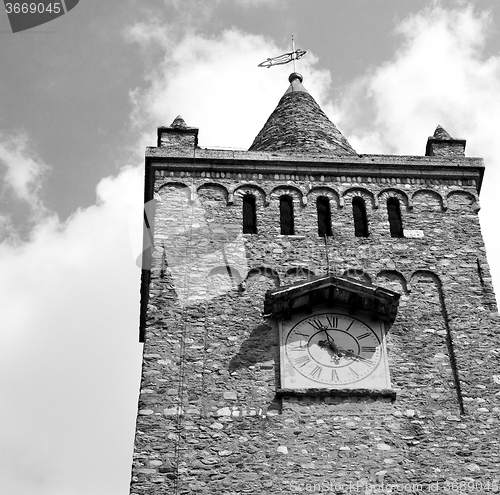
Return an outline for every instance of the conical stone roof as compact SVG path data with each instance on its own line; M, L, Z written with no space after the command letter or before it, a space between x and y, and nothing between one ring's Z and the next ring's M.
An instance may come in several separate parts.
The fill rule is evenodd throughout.
M444 140L451 140L453 139L447 131L440 125L438 125L435 130L433 137L434 138Z
M356 153L347 140L321 109L314 99L307 91L302 84L303 77L299 74L294 73L289 76L290 85L282 98L249 149L251 151L270 151L291 152L324 153L339 155L355 155Z
M181 115L178 115L171 124L170 127L173 128L187 128L187 125L183 118L182 119Z
M426 149L426 156L464 156L465 154L466 140L463 139L453 138L442 126L438 125L435 130L433 136L428 138Z

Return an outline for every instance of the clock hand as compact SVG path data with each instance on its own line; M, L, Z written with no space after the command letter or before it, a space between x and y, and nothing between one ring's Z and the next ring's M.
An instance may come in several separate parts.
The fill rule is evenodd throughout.
M368 362L372 362L371 360L363 357L358 354L355 354L354 351L341 349L340 351L345 353L344 354L347 356L354 359L358 359L361 361Z
M335 342L333 338L327 332L325 327L323 327L323 331L324 330L328 340L322 340L318 341L318 345L323 348L325 348L331 353L330 358L337 366L342 356L341 350Z
M332 340L333 340L327 331L327 328L323 326L319 327L324 331L327 338L326 342L325 340L319 341L319 344L326 347L326 345L327 347Z
M322 328L326 335L327 339L327 341L323 341L321 342L326 342L329 347L338 355L339 353L339 348L335 343L334 339L328 334L327 329L327 328L323 326Z
M339 352L339 348L338 347L333 340L321 340L317 342L320 347L329 349L337 353Z
M332 337L328 334L327 329L326 327L322 327L322 328L325 333L327 337L327 340L331 341L332 343L333 341Z
M318 341L318 345L323 348L325 348L330 351L332 351L332 352L335 357L339 357L341 356L340 351L338 347L335 343L333 339L329 336L329 340L324 340Z

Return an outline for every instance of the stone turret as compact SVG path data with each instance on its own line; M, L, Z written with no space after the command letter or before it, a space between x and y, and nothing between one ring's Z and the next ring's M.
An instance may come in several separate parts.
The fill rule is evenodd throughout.
M355 151L337 128L328 118L302 84L303 78L300 74L294 72L289 76L290 85L271 115L249 149L251 151L275 151L313 153L325 153L337 155L356 155Z
M157 128L157 147L196 147L198 144L198 128L188 127L182 117L178 115L169 127L161 126Z
M444 128L438 125L433 136L428 138L426 149L426 156L443 156L447 157L458 156L464 156L465 152L466 140L453 138L450 135Z

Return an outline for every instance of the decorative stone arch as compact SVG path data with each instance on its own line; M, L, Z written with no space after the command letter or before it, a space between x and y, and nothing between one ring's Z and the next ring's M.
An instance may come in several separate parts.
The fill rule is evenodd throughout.
M373 193L366 188L358 187L354 187L348 189L344 191L341 197L341 207L343 207L346 201L352 201L352 199L356 197L360 197L364 199L365 204L370 204L373 209L378 208L378 203L377 199Z
M275 288L278 288L280 285L280 279L279 274L277 270L273 268L265 266L258 267L254 267L248 272L246 277L242 285L245 289L255 277L263 276L271 280L274 284Z
M378 204L382 203L385 204L389 198L395 198L399 200L401 204L405 205L407 209L411 210L413 207L409 198L407 194L401 190L394 188L387 188L380 191L377 195Z
M395 270L381 270L376 276L376 285L380 285L383 287L393 290L402 294L409 294L408 284L406 279L404 275L399 272Z
M352 205L352 212L355 237L365 238L370 236L370 228L369 226L370 222L369 208L367 207L367 203L371 204L372 209L378 208L377 199L371 192L364 188L358 187L354 187L346 190L342 196L342 200L347 201Z
M303 192L299 188L292 186L286 185L274 187L269 196L271 200L276 200L285 195L292 197L293 201L298 203L299 205L304 206L307 204L307 196L304 196Z
M337 208L339 208L341 203L341 199L340 195L337 191L332 188L323 186L317 186L310 189L307 194L307 202L309 202L312 198L316 199L321 196L329 198L333 202L337 205Z
M263 206L268 206L269 204L266 193L262 188L256 185L252 184L243 184L236 187L230 194L231 198L230 200L230 204L236 204L241 205L243 197L247 194L251 194L255 196L257 203Z
M349 278L362 281L371 285L373 285L372 280L369 274L364 270L360 268L358 268L350 267L343 272L342 277L347 278Z
M182 191L190 202L194 200L195 196L195 192L194 192L192 187L185 184L186 183L172 181L162 184L155 192L155 200L162 202L161 195L162 197L161 191L168 188L172 188L176 190Z
M241 291L242 289L242 278L238 269L233 266L227 265L212 267L207 276L207 292L212 295L220 295L234 289ZM210 282L211 277L216 277L220 275L224 282L216 286Z
M442 287L442 283L439 276L435 273L429 270L422 269L418 269L413 272L410 276L408 286L408 290L411 291L411 285L418 281L426 279L435 283L439 290L441 291Z
M288 284L290 278L294 279L295 282L298 282L300 280L310 280L315 277L315 273L307 267L299 266L297 267L293 267L288 269L285 273L285 278Z
M216 191L220 194L222 198L226 203L227 206L228 202L229 194L227 188L221 184L213 182L207 182L202 184L196 189L196 193L198 197L199 196L201 191L208 190Z
M432 204L436 207L432 209L439 209L444 212L447 208L447 204L445 199L443 199L442 195L436 191L429 189L419 189L413 193L411 198L412 202L412 207L415 207L416 198L426 195L430 198L432 198Z
M218 274L224 274L233 279L237 284L241 284L242 278L240 274L238 269L233 266L227 265L223 265L221 266L217 266L211 269L209 273L208 272L208 277Z
M470 192L462 190L455 190L450 192L446 196L446 204L449 209L456 209L471 210L476 213L480 211L480 206L478 197L474 194Z

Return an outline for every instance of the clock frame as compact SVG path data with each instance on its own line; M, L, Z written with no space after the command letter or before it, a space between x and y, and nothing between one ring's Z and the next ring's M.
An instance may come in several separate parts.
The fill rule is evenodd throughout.
M339 309L322 308L315 311L311 314L296 314L289 320L279 319L280 347L280 370L281 388L289 390L325 389L336 390L387 390L391 387L385 342L385 326L383 321L371 319L359 313L354 316Z

